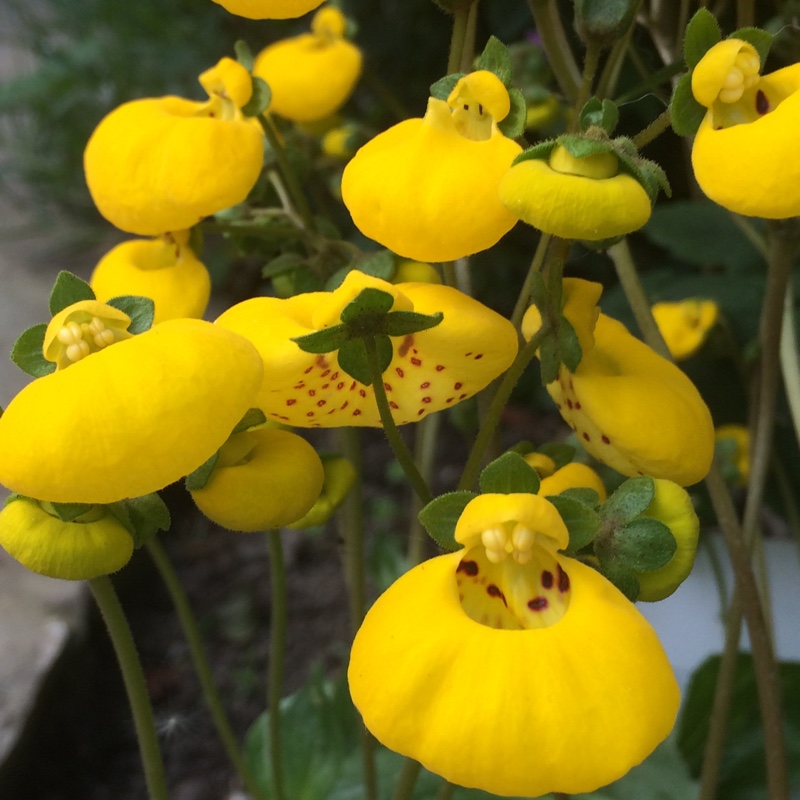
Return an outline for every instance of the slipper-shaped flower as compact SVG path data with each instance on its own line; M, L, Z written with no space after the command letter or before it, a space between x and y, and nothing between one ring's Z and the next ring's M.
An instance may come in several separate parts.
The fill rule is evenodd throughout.
M419 421L430 413L450 407L480 391L509 367L517 352L517 334L511 323L474 299L450 287L427 283L391 284L352 270L340 287L331 293L315 292L284 299L261 297L249 299L230 308L215 323L251 340L264 360L264 383L254 405L263 410L268 418L299 427L381 426L373 389L349 377L339 366L337 352L317 356L303 351L292 339L338 324L343 309L365 288L378 288L394 297L393 310L413 311L430 315L443 312L444 320L434 328L410 335L392 338L395 354L384 374L384 384L396 424Z
M557 379L546 387L563 417L575 432L584 447L592 456L627 476L646 475L669 479L683 486L701 481L709 471L714 451L714 430L710 412L691 380L677 367L630 334L622 324L593 309L581 317L573 316L571 309L582 306L569 300L572 292L585 293L598 285L577 279L564 279L565 315L577 332L586 329L595 318L592 347L583 346L583 357L574 373L561 364ZM533 305L523 320L523 336L529 340L542 324L539 312Z
M252 403L262 380L262 363L258 353L246 339L205 321L169 320L141 334L101 347L94 347L65 368L30 382L9 404L0 418L0 483L22 495L60 503L110 503L155 492L199 467L221 446ZM70 322L63 326L60 314L51 321L44 341L58 344L68 353L76 342L61 335L65 328L72 333ZM62 355L50 353L47 357L61 364ZM94 315L102 321L102 312Z
M542 475L538 495L545 497L559 494L567 489L578 488L591 488L597 493L600 502L606 501L607 493L604 485L598 473L587 465L579 462L571 462L549 474Z
M501 133L497 126L510 112L510 99L502 81L489 71L477 71L460 79L446 102L430 97L425 118L409 119L385 131L363 146L344 170L341 195L357 227L369 237L402 256L422 262L451 261L489 248L514 226L516 219L500 202L496 186L522 148Z
M760 58L752 44L734 38L719 42L706 53L692 72L692 90L697 101L708 109L695 137L692 152L692 163L696 179L707 196L724 207L740 214L775 219L782 219L800 215L800 161L796 158L797 132L800 127L800 62L764 76L759 76Z
M677 361L685 360L698 352L719 319L719 308L714 300L704 300L691 299L678 302L658 302L651 307L653 315L672 357Z
M324 478L322 463L314 448L303 438L288 431L269 428L262 428L233 434L220 450L219 458L207 483L203 488L191 491L194 501L205 515L218 524L231 530L246 532L274 529L297 521L309 511L319 496Z
M455 536L465 549L424 562L400 578L374 603L355 639L348 672L351 695L369 730L387 747L412 758L453 783L506 796L535 797L551 792L584 793L612 782L643 760L670 733L679 707L679 689L655 631L624 596L594 569L556 552L567 545L568 533L554 506L538 495L486 495L471 500L457 523Z
M48 504L22 497L15 497L10 499L0 513L0 545L15 559L33 572L49 577L71 580L86 580L115 572L124 566L130 559L134 548L132 536L120 522L104 508L96 506L72 521L64 521L48 510Z
M324 7L315 14L311 24L312 32L276 42L260 52L254 61L253 74L267 82L271 91L270 112L296 122L311 122L323 119L333 114L347 101L355 87L361 72L362 58L360 50L344 38L347 20L337 8Z
M122 242L102 257L92 273L90 284L99 301L105 301L118 296L129 295L147 297L154 301L154 324L170 319L183 318L201 318L207 307L211 290L211 280L207 269L197 258L188 243L188 230L147 240L141 239Z
M251 19L287 19L299 17L321 5L324 0L213 0L231 13Z
M252 80L246 69L230 58L223 58L218 64L201 75L199 81L210 96L208 102L196 102L172 96L134 100L119 106L101 121L89 140L84 155L85 176L92 197L101 214L121 230L141 235L156 235L190 228L203 218L241 202L246 198L259 176L263 159L263 134L257 121L243 117L241 110L252 94Z

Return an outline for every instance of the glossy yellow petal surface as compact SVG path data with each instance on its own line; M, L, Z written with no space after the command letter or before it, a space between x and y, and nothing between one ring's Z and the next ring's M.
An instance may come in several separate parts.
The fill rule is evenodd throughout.
M105 300L124 295L142 296L152 299L155 305L154 323L177 318L199 318L203 316L210 298L211 282L208 270L197 258L187 243L164 237L145 240L132 240L117 245L99 261L92 274L90 284L99 300Z
M703 106L710 107L719 98L720 92L724 92L728 84L731 71L735 68L737 59L743 54L755 60L754 66L756 74L760 66L760 59L754 47L750 44L740 39L730 38L717 43L707 51L692 71L691 80L692 93L697 101Z
M246 198L259 176L263 158L263 134L257 121L244 118L231 99L216 93L207 103L194 102L176 97L148 98L125 103L108 114L93 132L84 154L85 177L93 199L100 213L120 229L140 235L156 235L190 228L204 217L241 202ZM240 88L237 80L232 90Z
M196 469L218 449L253 402L262 378L262 364L257 352L246 339L200 320L173 320L93 354L66 369L32 381L10 402L0 420L0 482L14 492L55 502L109 503L154 492Z
M670 732L678 710L679 692L673 673L654 631L629 601L593 569L573 560L560 558L571 578L571 600L567 611L557 624L533 630L498 630L475 622L466 615L460 603L455 576L462 551L423 562L402 577L373 605L354 641L348 673L351 693L368 729L386 746L421 762L428 769L457 784L505 796L534 797L553 791L572 793L589 792L616 779L643 760Z
M252 19L286 19L299 17L318 7L325 0L213 0L231 13Z
M380 134L361 148L345 168L342 181L342 196L355 224L365 235L404 257L419 261L439 262L452 260L490 248L515 225L516 219L502 204L497 195L498 182L522 148L493 126L488 139L477 141L459 133L448 106L442 101L430 98L425 119L409 119Z
M538 494L545 497L559 494L567 489L574 488L590 488L597 492L601 503L608 497L605 487L598 473L587 465L579 462L571 462L556 470L552 475L542 478Z
M291 339L337 323L343 306L365 287L379 288L395 296L395 309L412 310L425 314L444 313L444 321L434 328L408 336L393 338L394 358L384 374L384 384L395 421L399 424L418 421L429 413L450 407L478 392L509 367L517 352L517 335L510 322L463 293L446 286L422 283L395 285L352 271L342 286L333 293L302 294L288 299L258 297L239 303L218 317L217 324L243 335L254 343L264 362L264 383L255 403L270 419L301 427L380 426L380 422L372 388L359 383L340 369L336 352L318 356L303 352Z
M115 572L128 562L133 552L133 539L127 530L110 514L99 508L91 510L77 521L65 522L47 512L37 501L19 497L8 504L0 512L0 545L15 559L32 571L49 577L72 580L86 580Z
M716 323L719 317L719 309L715 301L685 300L678 302L663 302L654 304L652 308L653 315L673 358L678 361L691 357L698 351L705 341L711 329Z
M499 185L500 198L505 206L518 218L546 233L563 238L593 241L616 237L637 230L647 222L651 213L650 201L643 187L628 174L618 174L610 178L597 179L554 171L547 162L531 158L515 165L505 173Z
M193 499L203 513L222 527L237 531L255 531L273 529L295 522L308 512L319 496L323 483L323 466L314 448L300 436L280 429L261 428L236 434L221 448L219 460L205 488L191 492Z

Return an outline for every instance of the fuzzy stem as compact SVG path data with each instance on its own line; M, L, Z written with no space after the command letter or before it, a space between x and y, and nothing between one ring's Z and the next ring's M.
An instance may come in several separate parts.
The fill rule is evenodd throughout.
M427 415L416 427L415 452L415 458L421 477L429 486L434 474L436 449L442 415L438 413ZM423 506L421 499L415 494L412 499L413 504L409 529L409 536L407 556L410 567L423 561L424 548L427 537L423 527L419 521L418 514Z
M215 685L200 631L179 578L165 550L157 538L153 537L145 545L173 602L192 658L194 668L199 680L204 698L211 714L219 737L233 766L247 790L257 800L266 800L265 796L256 783L246 765Z
M454 12L453 24L447 68L447 75L452 74L460 71L467 40L471 8L477 4L473 2L468 5L458 7Z
M467 73L471 70L475 55L475 45L479 0L473 0L470 6L465 29L464 38L459 69L459 71Z
M551 238L550 234L542 233L536 249L527 274L517 300L511 317L511 321L515 328L519 329L523 318L531 299L531 288L534 274L540 271Z
M536 29L542 40L548 63L562 91L569 102L574 103L579 91L580 81L580 72L573 55L563 27L555 0L527 0L534 19Z
M106 575L87 581L108 630L121 671L132 714L144 770L149 800L168 800L163 763L154 723L152 707L149 698L142 668L127 620L110 579Z
M580 84L577 96L574 105L574 112L572 122L570 127L573 133L580 129L580 111L588 100L590 96L592 87L595 79L601 51L601 47L596 41L592 40L587 44Z
M652 122L645 128L633 137L633 143L637 149L641 149L669 129L671 122L671 117L669 109L666 109Z

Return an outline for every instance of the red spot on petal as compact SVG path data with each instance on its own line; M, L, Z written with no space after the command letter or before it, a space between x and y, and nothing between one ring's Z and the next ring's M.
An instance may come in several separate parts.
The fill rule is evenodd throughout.
M404 376L404 372L402 368L398 367L396 367L395 371L398 376L398 377L403 378Z
M451 403L456 398L452 397L451 397L446 399L446 403Z
M421 366L422 362L419 358L413 357L410 360L411 363L416 366Z
M483 354L477 354L474 358L474 360L480 360L483 356Z
M467 394L465 393L458 396L460 397L457 399L461 400L465 399L467 396Z
M302 381L293 387L295 390L299 390L304 388L305 387L305 383Z
M390 384L386 382L384 382L384 387L387 392L391 392L392 390L392 388Z
M542 596L538 596L528 601L527 606L532 611L541 611L546 610L549 604L547 598Z
M313 398L316 394L316 390L312 389L308 391L308 395Z
M330 369L326 369L320 376L322 378L326 377L330 372Z
M343 405L339 408L342 410L343 410L349 405L349 401L345 401Z
M757 113L764 116L770 109L770 104L768 99L762 90L759 89L756 94L755 103Z
M566 403L569 409L573 409L573 403L571 399L567 398Z
M296 399L292 398L286 401L286 405L288 406L292 406L293 405L297 402Z
M426 389L430 387L430 383L431 382L427 381L420 384L420 389Z
M330 377L332 381L334 381L338 379L339 375L339 371L335 371Z
M315 416L315 412L311 411L309 412L307 412L306 416L309 417L313 417Z
M428 396L422 398L422 402L426 404L428 404L432 402L432 398Z
M502 591L495 584L491 584L486 589L487 593L490 597L497 598L501 599L504 605L507 607L507 602L505 597Z
M417 415L420 416L424 414L425 412L425 410L423 409L419 409Z
M461 389L463 385L464 384L460 382L456 382L454 386L454 389L457 390Z
M354 390L356 388L357 384L357 382L355 381L353 381L350 387L350 391Z
M472 351L471 351L467 353L466 352L465 357L470 357L472 355Z
M326 383L322 385L321 388L322 389L324 390L329 388L330 384L328 383Z
M610 439L606 435L602 435L601 440L604 444L610 444Z
M565 593L569 590L570 586L570 580L567 574L563 569L559 563L558 565L558 589L560 593Z
M323 407L328 402L325 400L321 400L317 402L317 406L319 407Z
M463 572L472 577L478 576L479 568L477 562L469 560L462 560L459 564L456 573Z
M345 382L339 382L337 385L337 390L342 390L345 384L343 383Z
M554 578L553 573L547 570L543 570L541 577L541 583L544 589L551 589L554 584Z
M358 416L361 415L361 410L359 409L357 409L352 412L353 417L354 416Z
M439 372L445 369L445 366L443 365L436 365L435 368L436 371Z
M583 435L584 440L588 442L591 441L590 435L586 432L583 432L582 437Z
M580 410L581 408L581 403L578 401L577 400L574 404L575 411L576 410Z
M395 409L399 409L399 407L397 403L393 401L390 401L389 404L390 408Z
M366 396L366 392L364 389L360 389L362 390L359 390L359 395L363 398L367 397Z
M304 374L307 374L313 370L314 366L312 365L305 370L304 369Z

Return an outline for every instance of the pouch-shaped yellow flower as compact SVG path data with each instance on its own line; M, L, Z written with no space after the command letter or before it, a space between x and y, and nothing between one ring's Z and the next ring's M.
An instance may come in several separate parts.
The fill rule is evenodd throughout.
M292 339L338 324L343 308L366 287L377 288L394 296L393 310L415 311L424 314L444 313L444 319L438 326L412 335L393 337L394 357L382 377L396 424L419 421L430 413L450 407L478 392L509 367L517 352L517 334L511 323L474 299L448 286L425 283L391 284L352 270L342 285L332 293L318 292L298 295L287 299L261 297L249 299L230 308L215 323L245 336L255 344L264 362L264 382L255 404L271 419L300 427L381 426L373 389L358 382L341 370L336 352L319 355L304 352Z
M324 475L321 460L312 446L301 437L288 431L268 427L234 434L221 448L218 461L206 486L191 492L193 499L203 513L218 524L231 530L246 532L273 529L295 522L309 511L319 496L323 483Z
M299 17L319 6L325 0L212 0L233 14L252 19L286 19Z
M409 119L385 131L363 146L344 170L341 195L357 227L370 238L406 258L424 262L446 262L490 248L513 227L517 219L503 206L497 195L498 183L522 148L501 133L496 124L507 116L511 105L504 85L492 72L478 71L461 78L446 102L430 97L425 118Z
M94 507L73 521L66 522L49 512L45 503L22 497L11 498L0 513L0 545L15 559L32 571L48 577L72 580L86 580L118 571L129 561L134 549L132 536L114 516L100 506Z
M92 273L90 284L98 300L105 301L118 296L129 295L151 298L154 303L154 323L177 318L201 318L207 308L211 290L211 280L207 269L197 258L188 243L188 230L147 240L132 240L119 244L102 257Z
M710 467L714 451L714 431L710 412L691 380L677 367L630 334L622 324L600 313L594 326L594 346L584 349L581 362L573 374L562 364L557 380L546 386L562 416L591 455L627 476L646 475L670 480L684 486L703 480ZM569 293L583 291L587 281L564 279L565 315L577 330L587 327L587 320L571 316L570 309L580 307L569 302ZM533 305L523 321L523 334L528 340L542 324L538 310ZM588 313L593 320L596 313L594 309Z
M690 299L678 302L665 302L655 303L652 307L652 313L672 357L677 361L689 358L699 351L719 317L719 309L715 301Z
M267 82L271 90L270 112L296 122L310 122L323 119L336 112L349 98L360 76L362 61L361 50L344 38L346 18L334 7L324 7L317 12L312 21L312 32L276 42L260 52L254 61L253 74Z
M263 159L263 134L257 121L243 117L241 108L250 98L252 90L251 78L246 69L231 59L223 58L217 65L200 76L200 82L209 94L208 102L195 102L172 96L135 100L118 107L103 119L90 137L84 155L85 176L91 195L101 214L121 230L141 235L155 235L191 228L203 218L241 202L246 198L259 176Z
M552 495L557 495L570 488L589 488L597 492L600 502L606 501L607 493L604 485L598 473L587 465L579 462L570 462L551 474L542 476L538 494L544 497Z
M618 778L641 761L670 733L679 707L679 689L654 630L625 597L594 569L556 552L567 544L568 533L554 507L539 495L486 495L469 502L456 526L456 538L465 549L424 562L400 578L373 605L354 641L348 672L351 695L369 730L387 747L412 758L453 783L505 796L536 797L555 791L571 794L589 792Z
M156 491L196 469L219 448L253 402L262 379L262 361L247 339L204 321L187 319L166 321L148 331L86 355L68 367L30 382L9 404L0 418L0 483L19 494L61 503L110 503Z
M651 213L650 199L641 184L630 175L620 172L617 157L612 153L599 153L581 158L573 157L564 146L559 145L552 150L549 160L529 159L517 163L506 172L499 185L500 198L506 207L517 217L546 233L567 239L598 241L609 239L635 231L647 222Z
M697 64L692 74L692 90L695 97L708 110L697 132L692 149L692 163L696 179L707 196L724 207L740 214L775 219L783 219L800 215L800 160L796 159L798 129L800 125L800 62L764 76L759 76L760 60L754 46L739 39L727 39L713 46Z

